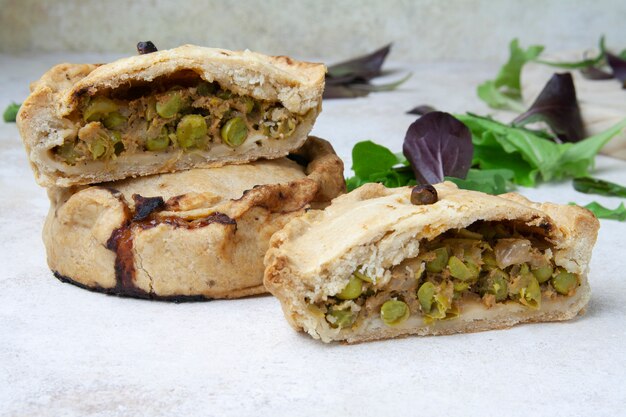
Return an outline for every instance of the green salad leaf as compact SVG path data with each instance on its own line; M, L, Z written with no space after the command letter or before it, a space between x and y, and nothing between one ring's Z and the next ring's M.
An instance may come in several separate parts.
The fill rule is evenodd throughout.
M385 147L370 141L363 141L358 143L353 147L352 154L352 169L356 175L346 180L348 192L366 183L375 182L379 182L390 188L416 184L415 178L410 166L402 154L395 154Z
M567 69L582 69L596 66L602 63L605 57L606 52L605 41L605 37L601 36L598 47L598 53L596 57L592 58L584 58L578 61L564 62L556 62L540 60L536 61L540 63L558 68Z
M4 112L3 115L4 122L8 123L16 121L16 117L21 105L22 104L12 103L7 106L7 107Z
M626 221L626 208L623 202L618 205L615 209L612 209L605 207L595 201L581 207L584 207L593 212L596 217L600 219L606 219L622 221ZM574 205L577 203L569 203Z
M596 194L610 196L626 197L626 187L612 182L590 177L582 177L573 179L573 186L577 191L588 194Z
M545 133L531 130L520 127L512 127L489 118L475 115L469 113L455 116L471 130L473 138L474 148L473 165L483 169L508 169L514 172L513 182L520 185L534 187L539 180L548 181L561 179L565 177L578 177L588 175L589 171L593 166L595 156L606 143L626 127L626 119L605 131L576 143L570 143L558 144L548 139Z
M510 191L512 188L510 181L512 181L514 176L514 171L507 169L490 169L484 170L474 169L470 169L465 179L463 179L452 177L445 177L445 179L454 183L460 188L482 192L497 195Z
M544 48L542 45L533 45L525 49L520 47L518 39L513 39L509 45L509 59L501 68L495 79L486 81L478 86L477 91L478 96L492 108L512 110L522 113L525 109L521 101L521 83L520 81L521 71L524 64L535 59L540 55Z

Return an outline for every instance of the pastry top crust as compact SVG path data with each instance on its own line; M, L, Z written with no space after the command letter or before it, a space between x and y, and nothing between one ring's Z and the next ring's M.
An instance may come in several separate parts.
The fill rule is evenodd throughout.
M111 63L102 65L78 64L61 64L54 67L45 74L39 82L32 83L31 90L34 94L38 89L47 87L58 93L59 107L59 116L66 116L76 109L82 96L87 95L92 96L100 92L112 90L133 82L150 82L160 77L171 75L180 71L191 70L197 73L205 80L211 82L216 81L226 88L238 94L250 96L262 100L279 100L289 111L299 114L303 114L319 105L325 77L326 67L322 64L297 61L285 56L269 56L247 50L243 51L234 51L190 45L184 45L179 47L120 59Z
M282 157L303 144L320 110L326 69L325 65L296 61L285 56L272 57L246 50L238 52L190 45L185 45L177 48L125 58L108 64L61 64L52 68L37 81L31 84L31 94L22 105L17 117L17 124L38 183L43 186L67 186L97 183L130 177L197 168L217 167L230 163L244 163L264 157L270 159ZM85 171L79 166L67 166L51 157L50 150L63 144L66 138L77 135L76 112L84 96L105 95L115 89L148 84L153 80L178 74L187 78L192 72L209 82L216 81L224 88L244 96L250 96L259 100L278 101L289 111L304 117L288 140L272 141L268 148L257 148L254 143L248 143L235 149L220 144L217 155L206 160L176 153L133 155L128 157L123 154L114 161L107 163L92 161L90 170Z
M368 276L381 276L384 270L418 254L420 239L431 239L450 229L466 227L479 220L494 221L515 220L543 232L554 245L555 263L575 273L586 274L592 247L596 240L599 223L593 214L584 208L546 203L534 203L515 193L495 196L473 191L459 189L452 183L446 182L435 185L440 199L436 204L417 206L410 203L411 187L389 189L379 184L367 184L348 194L338 197L323 211L311 211L301 217L294 219L273 236L265 259L266 267L265 282L269 289L291 298L294 289L298 292L311 291L321 296L338 292L345 283L345 278L360 266Z

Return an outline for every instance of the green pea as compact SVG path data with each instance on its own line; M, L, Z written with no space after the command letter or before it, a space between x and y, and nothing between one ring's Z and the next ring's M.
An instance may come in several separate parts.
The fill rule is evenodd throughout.
M231 98L233 94L229 91L225 90L221 90L221 91L217 93L217 97L224 100L229 99Z
M397 325L403 322L408 318L410 314L409 309L407 304L401 301L397 300L387 300L381 307L381 318L386 325L391 326Z
M156 97L152 96L148 98L146 106L146 110L145 117L147 121L151 121L152 120L157 116L156 107Z
M175 116L181 109L183 104L182 97L182 93L176 89L175 91L171 91L165 94L158 99L156 103L156 113L160 116L164 118L171 118Z
M459 293L461 293L469 288L471 284L470 282L462 282L454 281L453 284L454 292Z
M342 328L347 327L352 325L355 319L354 314L349 310L338 310L332 309L329 313L327 317L329 316L333 319L329 320L327 318L332 327L338 328L336 327Z
M287 119L279 123L278 128L278 133L283 135L284 136L288 136L292 134L295 130L296 125L295 120L291 119Z
M373 279L366 275L362 273L356 271L352 274L361 280L365 282L372 283L373 281Z
M152 138L148 138L145 145L148 151L162 151L167 149L169 145L170 141L167 129L163 127L158 136Z
M548 265L546 266L540 267L531 271L532 273L540 284L548 281L551 277L553 273L553 270L552 266Z
M341 292L336 295L337 298L344 300L350 300L358 298L362 292L362 281L353 274L349 279L348 283Z
M533 276L530 281L527 287L523 288L520 293L520 300L524 304L530 307L535 308L539 308L541 303L541 290L537 279Z
M435 259L426 263L426 268L427 272L438 273L442 272L448 262L449 258L447 248L443 247L436 249L433 251L435 255Z
M579 281L577 275L563 270L561 270L557 275L553 277L551 281L552 285L556 291L560 294L565 295L571 295L579 284Z
M91 154L92 154L93 160L100 158L105 155L108 145L107 141L104 137L98 136L88 144L88 148Z
M124 143L122 141L122 137L120 132L116 131L111 131L110 130L109 135L113 144L114 149L114 153L117 155L121 154L125 149Z
M221 137L224 143L231 147L238 147L244 142L247 137L248 133L248 129L246 124L243 119L239 117L235 117L227 121L221 129Z
M425 282L419 287L417 295L421 306L424 313L430 313L434 299L434 296L436 292L436 289L433 283L429 282Z
M71 165L75 164L76 160L79 156L75 148L75 142L64 142L64 144L58 147L55 151L65 162Z
M492 267L497 267L497 262L495 256L495 254L490 250L486 250L482 255L483 264L491 268Z
M109 129L114 129L119 127L125 123L127 119L119 113L117 112L112 112L103 118L102 121L105 127Z
M251 113L254 109L255 105L255 103L253 99L249 97L244 97L244 109L246 114L247 114Z
M176 137L179 146L184 149L192 148L201 144L201 139L206 136L208 129L203 116L199 115L186 115L179 122L176 129Z
M83 119L88 122L97 121L107 114L114 112L118 110L118 105L112 100L106 97L101 96L99 97L92 98L86 107L83 112Z
M460 259L455 256L451 256L448 261L448 268L450 273L453 277L463 281L471 280L477 277L477 266L475 269L475 265L469 266L461 261Z
M503 301L507 299L508 295L508 275L503 271L499 269L493 269L486 278L485 282L483 282L482 290L482 294L486 293L493 294L495 297L496 301Z

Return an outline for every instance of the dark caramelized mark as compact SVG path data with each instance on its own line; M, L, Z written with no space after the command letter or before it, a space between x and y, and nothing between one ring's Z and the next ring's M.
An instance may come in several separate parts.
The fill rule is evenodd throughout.
M165 203L162 197L144 197L138 194L134 194L132 197L135 203L135 213L132 221L141 221L145 219L151 215L155 211L163 209L165 205Z
M190 230L201 228L209 225L215 223L226 225L234 225L236 230L237 222L225 214L218 212L216 212L204 218L190 221L181 218L176 216L169 216L142 222L138 223L138 226L145 230L155 227L161 224L166 224L176 228L184 228Z
M157 52L157 49L153 42L149 41L139 41L136 46L138 54L143 55L143 54L147 54L155 52Z
M115 264L116 282L115 291L131 296L140 297L144 296L145 291L138 289L134 284L136 271L134 265L133 241L132 236L132 223L123 225L119 228L114 230L111 236L107 242L107 249L114 251L116 254Z
M123 292L119 292L118 287L110 288L105 288L98 285L92 286L88 286L74 280L61 274L56 271L52 271L54 276L60 281L64 283L68 283L89 291L122 297L129 297L154 300L157 301L164 301L177 303L188 302L209 301L213 299L211 298L200 295L193 295L161 296L154 294L150 294L139 290L133 295Z
M119 191L112 188L103 187L123 204L125 220L121 226L113 231L106 244L107 248L116 254L115 262L116 286L111 289L96 288L92 290L122 296L173 301L196 301L208 299L202 296L172 297L162 297L135 287L136 270L134 265L133 236L134 228L149 229L163 223L177 228L196 229L215 223L232 226L236 232L237 222L225 214L217 212L204 218L190 221L174 216L151 218L151 214L164 208L165 204L162 197L150 197L146 198L134 193L135 211L131 211L124 197ZM75 282L54 272L61 281L75 283Z

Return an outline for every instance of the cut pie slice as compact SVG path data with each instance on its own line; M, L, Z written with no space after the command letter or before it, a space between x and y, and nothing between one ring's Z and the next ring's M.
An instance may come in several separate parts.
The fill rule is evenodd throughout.
M438 202L418 206L411 203L411 187L388 189L378 184L369 184L336 199L323 211L315 210L293 220L273 236L266 257L265 285L280 301L288 321L297 329L325 342L338 341L356 342L410 335L435 335L505 328L519 323L568 320L582 312L591 296L586 274L600 222L589 212L581 207L534 203L515 193L496 196L459 189L451 183L437 184Z
M123 59L105 65L75 64L61 64L51 69L32 85L32 92L22 106L17 122L38 183L44 186L67 186L102 182L138 176L195 168L214 167L232 163L244 163L261 158L271 159L284 156L304 143L321 108L325 71L325 65L294 61L287 57L271 57L248 51L240 52L186 45L176 48Z

